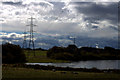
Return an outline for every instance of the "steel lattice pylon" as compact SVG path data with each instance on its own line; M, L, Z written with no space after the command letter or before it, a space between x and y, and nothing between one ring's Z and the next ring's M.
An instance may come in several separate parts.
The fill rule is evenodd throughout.
M26 36L27 38L26 34L28 33L24 32L23 35L24 33L24 39L22 48L25 49L23 48L27 48L27 45Z
M29 30L30 34L29 44L29 48L32 48L30 49L35 50L34 42L34 32L33 27L37 25L34 25L33 20L36 18L30 17L32 18L27 18L31 20L30 23L31 24L26 26L30 26L30 32ZM35 51L34 52L34 57L35 55Z

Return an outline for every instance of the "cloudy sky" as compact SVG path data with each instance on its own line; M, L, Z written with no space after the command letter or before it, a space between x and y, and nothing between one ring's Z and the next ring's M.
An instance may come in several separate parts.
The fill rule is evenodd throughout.
M14 44L18 44L22 46L23 39L24 35L23 33L25 30L28 34L27 35L27 41L29 41L29 26L25 26L30 24L30 19L27 19L31 17L31 16L35 18L34 20L34 24L37 25L34 29L36 32L34 33L35 47L39 47L47 49L52 47L55 46L66 46L70 44L73 44L73 38L71 37L76 37L76 44L78 47L85 46L90 46L95 47L95 44L99 44L100 47L109 46L117 48L118 46L118 30L119 32L118 23L118 4L117 0L100 0L102 1L94 0L86 0L88 1L82 0L62 0L56 1L52 0L0 0L0 28L1 26L0 35L0 42L4 42L2 43L9 42Z

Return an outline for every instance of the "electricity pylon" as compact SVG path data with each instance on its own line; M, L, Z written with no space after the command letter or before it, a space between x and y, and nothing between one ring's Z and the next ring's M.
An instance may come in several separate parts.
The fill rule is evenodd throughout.
M73 39L73 43L75 46L76 42L76 37L69 37Z
M24 39L22 48L25 49L23 48L27 48L27 45L26 36L27 38L26 34L28 33L24 32L23 35L24 33Z
M34 32L33 27L36 26L33 22L33 20L36 19L32 17L27 19L30 19L30 24L26 26L30 26L30 32L29 30L30 34L29 45L29 49L30 47L33 51L34 49L34 57L35 55L35 50L34 37ZM32 45L32 46L31 47L31 45Z

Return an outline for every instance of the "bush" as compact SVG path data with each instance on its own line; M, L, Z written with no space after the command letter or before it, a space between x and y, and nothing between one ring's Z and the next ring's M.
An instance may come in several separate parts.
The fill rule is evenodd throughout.
M24 53L23 52L22 48L18 45L17 45L6 43L7 44L2 44L2 63L8 63L6 64L13 63L22 63L26 62L26 58Z
M75 57L72 56L74 55L66 52L64 52L60 53L52 54L51 57L52 59L63 60L71 60Z

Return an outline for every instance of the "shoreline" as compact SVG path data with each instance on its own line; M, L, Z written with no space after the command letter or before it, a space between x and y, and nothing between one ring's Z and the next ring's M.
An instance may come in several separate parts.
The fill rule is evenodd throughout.
M120 75L120 69L101 69L103 70L99 69L95 68L96 67L91 68L87 69L89 68L78 68L64 67L59 67L51 66L47 65L49 66L38 65L34 65L20 64L2 64L3 67L7 67L20 68L25 68L29 69L30 67L30 69L41 70L46 70L59 71L73 71L86 72L98 72L111 73L119 73Z

